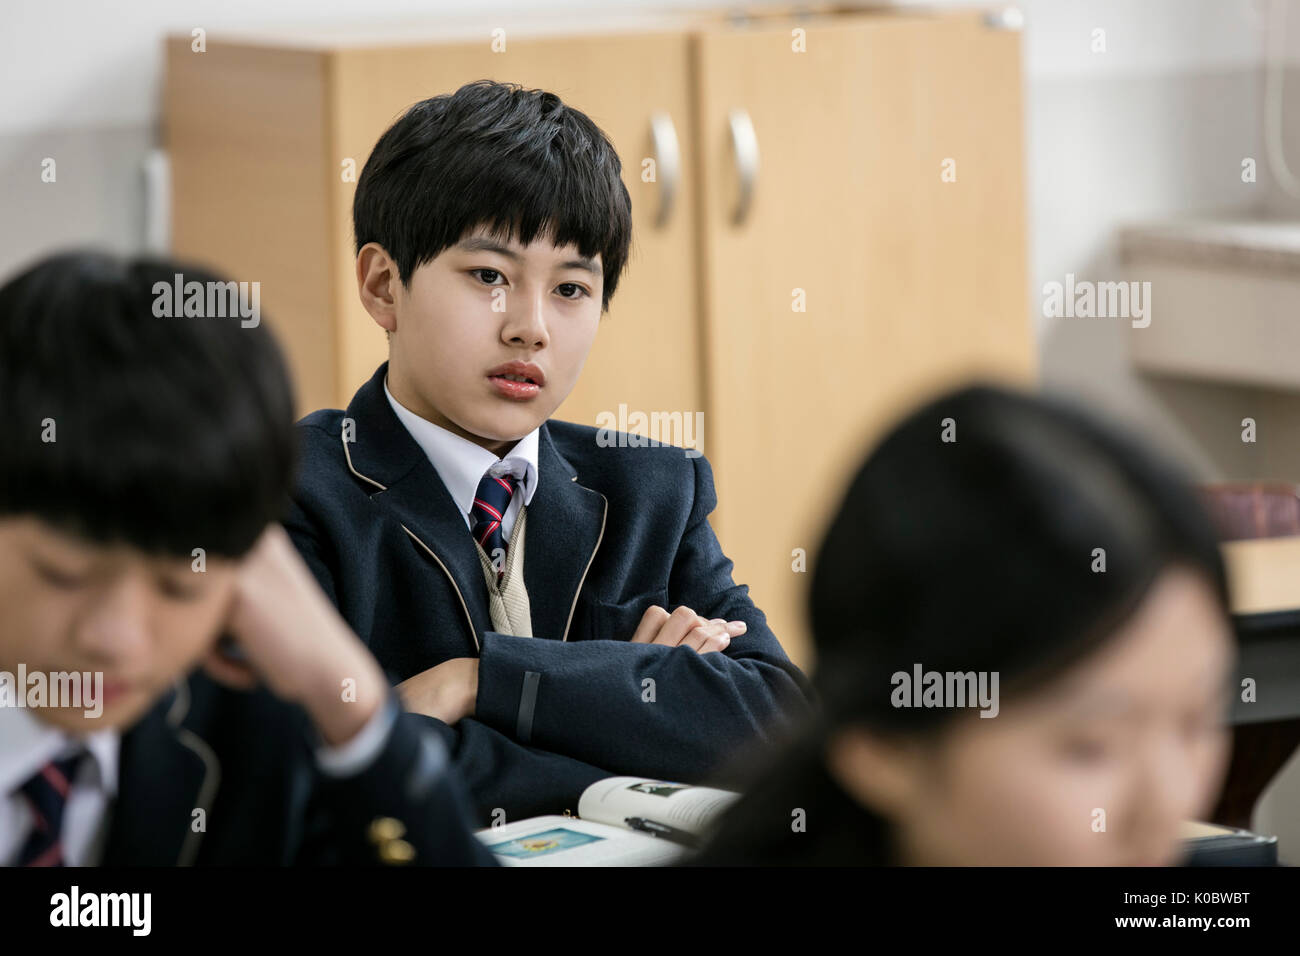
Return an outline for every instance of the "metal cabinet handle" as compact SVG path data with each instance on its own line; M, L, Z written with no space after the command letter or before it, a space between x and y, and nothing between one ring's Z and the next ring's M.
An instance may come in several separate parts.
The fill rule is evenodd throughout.
M656 178L659 184L659 204L654 221L655 228L663 228L668 222L675 204L681 177L681 160L679 143L675 127L670 115L665 112L656 112L651 117L650 129L656 167Z
M733 225L743 225L749 214L753 202L759 166L759 150L757 137L749 113L742 109L732 109L729 115L729 128L739 185L737 202L732 215Z

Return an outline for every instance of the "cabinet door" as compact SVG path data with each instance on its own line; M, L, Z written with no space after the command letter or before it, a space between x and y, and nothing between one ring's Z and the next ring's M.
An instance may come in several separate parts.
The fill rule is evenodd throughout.
M797 663L811 664L803 610L808 574L797 571L798 553L806 553L809 571L826 522L838 504L852 470L883 427L927 392L975 374L1028 382L1035 366L1025 262L1019 35L985 28L976 15L935 17L866 15L708 31L698 37L706 388L705 450L714 466L720 505L713 524L737 572ZM734 219L754 141L759 157L751 204L742 222Z
M212 267L234 280L259 282L261 307L283 346L294 379L299 415L333 402L339 391L337 342L333 332L331 209L323 199L338 179L337 166L326 152L328 109L325 97L326 53L215 41L202 54L192 51L190 36L167 40L163 132L172 167L172 251L180 260Z
M609 137L620 157L633 211L633 241L629 262L575 390L556 413L556 418L595 425L598 412L618 414L620 402L631 411L701 411L699 302L697 296L697 239L694 216L695 187L685 163L693 149L689 38L685 33L508 39L505 52L493 53L488 42L338 52L331 80L336 119L333 148L339 157L353 157L359 171L379 135L406 107L423 98L455 90L466 82L486 78L549 90L589 116ZM356 293L351 236L352 184L342 184L336 203L336 256L344 402L387 356L385 337L361 307ZM674 205L662 225L656 222L664 189L676 187ZM675 132L681 162L678 172L665 168L670 134ZM656 158L656 181L643 182L644 158ZM651 127L659 116L658 147Z

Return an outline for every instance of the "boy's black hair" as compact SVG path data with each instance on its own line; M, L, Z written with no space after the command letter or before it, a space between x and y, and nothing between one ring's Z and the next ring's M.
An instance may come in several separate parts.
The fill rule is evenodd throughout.
M221 281L208 271L164 260L125 260L96 252L75 252L44 259L0 287L0 402L5 424L5 449L0 458L0 516L30 515L90 541L128 544L148 553L189 557L195 547L227 558L245 554L268 523L279 518L288 499L294 462L292 389L279 348L265 326L242 327L240 317L157 317L155 283L171 287L178 272L185 282Z
M408 285L413 272L482 224L498 238L514 238L526 246L543 233L557 246L576 245L582 257L601 256L604 275L601 311L607 310L628 257L631 235L631 199L621 179L621 160L604 134L584 113L565 105L555 93L482 79L412 105L379 139L359 176L352 208L357 252L370 241L380 244L396 262L402 284Z

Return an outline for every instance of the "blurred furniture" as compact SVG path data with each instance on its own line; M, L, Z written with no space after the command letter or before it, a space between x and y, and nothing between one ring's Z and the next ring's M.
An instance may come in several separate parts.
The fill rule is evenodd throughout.
M303 408L340 407L386 356L386 339L362 309L355 290L349 166L359 172L376 137L411 103L484 77L553 90L600 125L620 153L635 216L632 259L577 386L556 417L593 425L599 412L705 412L701 447L712 463L720 504L711 521L736 571L797 663L811 664L802 611L805 575L825 523L868 442L908 406L956 380L978 375L1029 384L1037 366L1027 297L1020 51L1015 24L974 11L841 13L797 17L780 11L751 19L708 13L658 31L509 37L506 52L494 53L486 35L472 42L339 42L207 41L207 53L193 53L189 36L168 41L165 121L172 168L175 253L211 264L241 280L260 280L268 319L287 344ZM642 171L653 158L657 176L644 182Z
M1228 541L1293 536L1300 536L1300 487L1281 483L1239 483L1208 485L1198 490L1221 540Z
M1257 700L1248 704L1235 695L1233 709L1233 752L1221 798L1210 820L1216 823L1248 829L1259 797L1300 745L1300 528L1297 524L1297 493L1295 487L1277 484L1233 484L1203 487L1202 493L1222 538L1239 647L1236 687L1245 676L1255 680Z
M1190 220L1128 227L1119 235L1119 249L1126 280L1149 282L1155 303L1148 326L1127 332L1133 364L1143 371L1207 381L1288 389L1300 388L1300 365L1292 359L1300 349L1300 326L1293 318L1300 303L1300 223L1282 221Z

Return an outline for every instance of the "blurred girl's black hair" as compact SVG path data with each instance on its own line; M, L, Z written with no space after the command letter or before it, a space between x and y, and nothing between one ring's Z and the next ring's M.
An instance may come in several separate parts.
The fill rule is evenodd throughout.
M897 425L861 465L826 532L812 569L809 606L817 663L814 683L822 708L776 759L752 777L749 792L722 821L698 862L717 864L896 864L889 823L853 801L827 773L823 754L830 732L852 724L884 735L928 736L954 717L953 709L891 706L891 674L921 664L926 671L998 671L1002 700L1044 684L1099 647L1135 612L1160 571L1177 564L1199 571L1227 615L1227 584L1215 533L1183 477L1137 438L1105 424L1062 399L1024 395L998 387L973 385L933 400ZM803 811L806 833L791 828L797 811ZM1093 570L1104 550L1105 572Z

